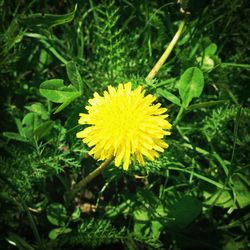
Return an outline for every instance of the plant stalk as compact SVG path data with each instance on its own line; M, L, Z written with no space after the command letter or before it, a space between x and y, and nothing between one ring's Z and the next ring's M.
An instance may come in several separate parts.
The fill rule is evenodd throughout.
M78 191L82 189L91 181L99 174L113 161L114 157L113 155L112 157L111 157L105 161L98 167L83 179L76 184L75 185L71 191L72 195L75 195Z
M171 41L167 48L163 54L157 62L150 72L147 76L146 78L146 82L148 82L152 81L152 80L158 72L169 56L174 47L179 39L185 25L185 21L183 20L180 25L175 35Z

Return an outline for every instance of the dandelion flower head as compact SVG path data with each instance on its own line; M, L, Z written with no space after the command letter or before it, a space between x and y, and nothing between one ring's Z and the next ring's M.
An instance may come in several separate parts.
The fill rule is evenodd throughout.
M123 168L127 170L131 161L132 156L136 158L141 165L144 165L144 157L153 160L159 156L159 152L163 152L169 145L163 139L165 135L170 135L171 124L167 120L168 115L164 114L168 109L162 108L160 103L154 104L156 98L150 94L146 95L141 85L134 90L131 89L131 82L124 84L119 84L117 89L108 85L108 91L104 91L103 97L95 92L93 98L88 100L90 106L86 106L87 114L80 112L79 124L85 124L90 126L77 133L77 138L82 138L83 142L87 144L91 149L88 153L98 160L105 160L114 157L115 162L115 166L120 166L123 162Z

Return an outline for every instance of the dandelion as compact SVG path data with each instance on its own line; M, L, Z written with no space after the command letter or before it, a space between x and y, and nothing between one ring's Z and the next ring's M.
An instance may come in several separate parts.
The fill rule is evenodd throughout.
M123 169L127 170L131 161L131 157L136 158L141 165L144 165L144 158L153 160L160 155L158 154L168 147L167 143L163 141L164 135L170 135L171 124L167 120L166 108L162 108L160 103L155 104L156 99L152 94L145 95L145 90L140 86L133 90L131 88L131 82L124 84L120 84L116 90L113 86L108 86L108 91L104 91L103 97L94 92L94 98L89 100L90 105L86 107L88 114L82 113L80 115L79 124L90 125L82 131L77 133L77 138L82 138L84 142L92 149L88 153L98 160L105 160L114 158L115 162L115 166L119 166L123 163Z

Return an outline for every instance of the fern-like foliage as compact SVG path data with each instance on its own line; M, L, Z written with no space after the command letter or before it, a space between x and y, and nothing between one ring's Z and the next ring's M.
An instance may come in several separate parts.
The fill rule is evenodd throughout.
M240 110L239 112L239 107L234 106L230 107L220 107L216 109L213 110L212 114L204 119L204 122L203 131L206 135L209 140L210 141L214 139L218 136L222 136L222 135L225 131L225 126L226 126L228 122L233 121L237 119L237 113L240 112L239 117L240 121L244 123L248 120L249 122L250 113L250 109L248 108L242 108L241 112Z
M120 242L121 238L123 238L125 234L125 229L123 228L119 230L114 227L109 221L100 219L96 219L92 218L92 219L84 221L76 230L69 234L62 236L57 242L57 247L61 247L61 249L66 249L64 248L70 249L77 246L83 246L87 249L94 249L102 245L108 245L108 244Z
M119 8L115 5L115 1L107 1L102 4L98 5L96 9L95 32L93 39L95 45L94 52L96 60L96 65L98 69L101 73L101 75L95 75L95 77L99 78L101 83L106 78L107 83L111 83L115 81L117 77L121 76L125 66L127 59L126 61L125 40L120 27L119 29L119 18L120 20Z

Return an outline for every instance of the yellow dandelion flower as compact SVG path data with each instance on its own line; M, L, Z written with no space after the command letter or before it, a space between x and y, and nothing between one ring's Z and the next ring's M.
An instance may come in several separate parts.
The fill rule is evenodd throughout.
M168 109L162 108L160 103L154 104L156 98L151 94L144 96L145 92L140 85L135 90L131 90L131 82L124 84L120 84L116 90L113 86L108 86L108 91L104 91L103 97L94 92L94 98L89 100L90 105L86 107L88 114L80 113L79 124L85 124L90 125L82 131L77 133L77 138L82 138L84 143L86 143L91 149L89 153L97 160L105 160L114 157L115 161L115 166L120 166L122 162L124 170L128 169L131 160L131 156L135 157L141 165L144 165L144 157L152 160L159 156L159 152L163 152L169 145L163 141L163 137L170 134L171 124L165 119L169 116L164 114Z

